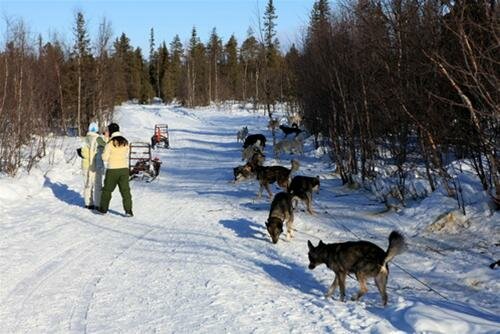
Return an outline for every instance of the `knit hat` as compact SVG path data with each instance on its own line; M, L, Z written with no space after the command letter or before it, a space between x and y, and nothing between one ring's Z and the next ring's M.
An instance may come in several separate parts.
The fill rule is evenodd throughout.
M108 129L110 137L114 132L116 132L120 131L119 125L115 123L112 123L108 125Z
M92 132L97 133L99 131L97 123L93 122L92 121L89 125L88 130L88 132Z

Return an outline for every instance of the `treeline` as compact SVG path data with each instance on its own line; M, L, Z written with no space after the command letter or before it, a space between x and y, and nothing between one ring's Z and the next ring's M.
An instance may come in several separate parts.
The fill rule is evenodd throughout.
M26 166L29 170L37 160L45 155L47 142L51 134L62 134L72 131L76 134L83 134L90 121L95 120L102 122L111 116L114 105L124 100L119 81L115 74L120 67L119 57L110 53L111 33L110 23L104 20L100 23L98 35L92 46L87 32L84 18L82 12L75 15L74 42L70 47L56 38L45 43L40 36L34 38L28 33L28 29L21 20L5 22L5 40L0 55L0 171L12 175L22 166Z
M500 206L500 159L499 154L500 112L500 24L497 1L461 0L457 1L373 0L349 1L333 14L327 0L320 0L315 3L297 67L297 95L308 127L313 133L321 132L329 137L338 172L344 183L366 182L381 176L376 167L384 160L396 167L393 174L398 181L392 195L404 202L408 193L408 175L416 171L415 166L425 165L427 179L432 190L443 183L450 195L455 196L461 205L460 183L447 166L456 158L469 160L486 191ZM455 166L457 175L461 166Z
M248 35L241 43L232 35L226 42L221 39L214 28L205 44L198 35L196 28L192 29L190 40L183 44L177 34L168 45L164 40L157 46L153 28L150 33L150 50L145 51L133 46L125 33L114 39L110 23L105 18L100 22L97 36L91 41L83 12L75 14L72 41L68 44L54 36L49 42L30 35L22 20L5 21L5 40L0 52L0 171L13 175L23 163L30 168L37 159L44 155L48 134L73 132L83 136L90 121L97 121L101 124L112 117L113 107L125 101L136 101L140 103L150 103L155 96L166 102L176 101L190 107L231 100L265 104L270 116L276 102L290 101L294 95L291 75L290 60L297 58L298 52L294 47L284 56L280 51L279 42L276 38L276 15L273 1L269 0L257 32L248 29ZM22 148L29 147L30 153Z

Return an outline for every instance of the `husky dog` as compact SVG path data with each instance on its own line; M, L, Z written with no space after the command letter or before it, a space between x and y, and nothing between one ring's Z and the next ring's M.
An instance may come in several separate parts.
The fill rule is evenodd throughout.
M298 207L297 206L297 198L301 200L306 204L307 210L310 214L314 214L311 207L312 199L312 193L315 192L319 193L320 183L319 175L315 177L301 176L298 175L293 178L288 188L288 192L292 195L295 202L294 208Z
M245 126L237 132L237 142L239 142L241 140L243 142L247 136L248 134L248 128L249 127Z
M246 164L233 168L234 180L235 183L241 180L247 179L251 177L255 176L256 168L264 163L265 157L259 150L258 152L254 153L252 157L248 160Z
M295 154L293 153L303 154L303 141L296 137L294 140L283 140L275 144L273 148L275 156L277 156L281 153L288 153Z
M288 124L292 124L292 128L295 125L299 124L299 126L302 120L302 117L300 115L296 114L288 116L287 117Z
M263 147L264 148L265 147L266 139L264 135L260 134L250 134L252 135L248 135L245 140L243 146L244 149L248 147L249 146L256 144Z
M142 178L147 177L152 178L151 181L159 175L162 162L156 157L150 161L147 159L142 159L138 160L134 166L129 169L129 180L131 180L140 177Z
M279 128L285 133L285 137L292 133L295 133L295 137L296 136L302 132L302 130L298 128L297 124L295 123L291 126L293 127L289 127L284 125L280 125Z
M314 247L312 243L308 240L309 256L309 269L313 269L320 264L325 264L327 267L335 272L335 278L327 292L325 297L330 298L338 286L340 287L340 300L345 301L345 282L347 273L354 273L360 285L360 290L352 300L359 300L367 291L366 280L370 277L374 277L376 285L381 296L383 305L387 304L388 297L386 291L386 287L389 274L388 262L392 260L395 256L403 252L406 248L404 237L398 231L392 231L389 237L389 245L386 252L378 246L368 241L350 241L342 243L325 244L320 240L318 246Z
M266 227L271 238L273 243L275 244L278 242L280 234L283 232L283 224L286 220L287 230L287 240L290 240L293 236L293 222L294 218L292 205L291 200L291 195L285 192L281 192L276 194L272 202L268 219L266 223Z
M154 158L153 158L151 162L152 162L153 172L154 170L154 176L157 177L159 175L160 169L162 162L158 159L160 158L156 157Z
M272 193L270 189L269 185L275 182L283 189L285 190L288 188L290 175L299 169L299 162L296 160L291 160L291 169L281 166L257 166L256 171L256 177L258 181L260 186L258 196L259 199L262 195L262 191L264 187L269 195L270 200L272 197Z
M251 159L254 154L259 153L262 155L263 155L263 153L261 147L257 145L250 145L242 150L242 159L243 161Z
M276 119L272 119L268 122L268 126L269 130L270 130L274 131L279 125L279 121Z

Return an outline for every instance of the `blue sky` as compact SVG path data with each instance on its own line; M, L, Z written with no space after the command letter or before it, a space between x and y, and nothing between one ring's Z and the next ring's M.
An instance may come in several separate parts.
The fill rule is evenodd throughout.
M141 47L144 51L149 50L149 34L152 26L155 31L156 46L164 39L168 44L177 33L183 43L189 39L192 27L195 26L202 41L206 42L213 27L215 27L225 43L233 32L241 45L249 27L258 30L257 13L262 17L268 0L147 0L143 1L93 0L70 1L66 0L50 1L0 0L0 13L2 20L0 27L1 39L5 28L4 18L22 18L32 33L41 34L44 39L48 39L51 34L55 33L68 42L72 41L72 29L74 22L74 15L77 10L82 10L85 16L91 37L95 37L99 23L104 16L111 22L115 38L124 31L131 40L132 45ZM287 47L297 41L300 32L307 23L314 0L274 0L278 16L277 25L278 36L283 46Z

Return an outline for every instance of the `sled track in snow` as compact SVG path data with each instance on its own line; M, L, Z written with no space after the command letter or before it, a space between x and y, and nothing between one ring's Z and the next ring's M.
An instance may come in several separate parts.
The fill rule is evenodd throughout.
M142 241L143 241L151 234L156 231L164 229L163 227L154 227L147 230L147 231L140 235L127 245L121 252L117 253L99 273L85 285L81 294L80 302L74 304L69 321L68 328L69 332L80 332L87 333L88 317L90 308L94 299L97 288L102 280L107 276L111 269L117 261L134 247ZM185 210L184 206L177 209L175 214L172 215L174 223L180 218Z
M75 259L79 258L80 255L91 249L93 245L87 241L83 241L70 248L58 253L45 262L27 277L20 281L2 302L2 304L11 305L15 309L14 320L14 328L13 332L18 332L20 323L20 315L25 310L27 301L52 277L67 267ZM89 243L85 248L81 249L78 247L84 243Z
M84 302L83 304L76 304L73 308L69 322L69 330L87 333L87 327L88 313L91 305L94 298L95 292L99 284L108 273L118 259L132 248L136 244L146 237L156 229L152 228L138 237L128 245L120 252L114 256L110 262L106 265L104 270L96 276L88 283L84 287L82 295Z

